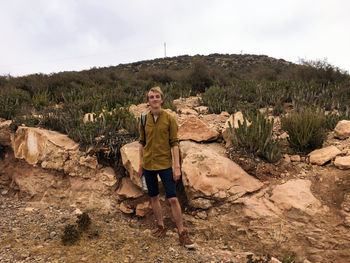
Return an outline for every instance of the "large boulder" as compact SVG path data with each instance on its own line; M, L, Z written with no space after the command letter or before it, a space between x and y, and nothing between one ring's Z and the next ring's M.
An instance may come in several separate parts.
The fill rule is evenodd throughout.
M193 142L184 141L180 143L182 161L182 178L188 200L191 201L198 198L204 198L216 200L223 200L227 199L232 200L236 199L247 193L259 190L263 184L259 181L245 172L242 168L223 155L224 147L216 145L214 146L197 144ZM216 150L221 147L223 150Z
M291 208L295 208L300 210L308 214L313 215L320 211L321 206L321 202L315 198L310 189L311 185L311 181L307 180L298 179L294 179L287 182L281 185L276 186L272 191L272 195L269 199L274 202L278 208L279 208L283 211L290 210Z
M182 124L179 128L178 132L178 136L180 140L193 140L198 142L209 141L215 141L218 137L219 136L218 132L210 128L202 121L197 117L188 117Z
M143 193L140 188L135 185L128 177L127 177L122 178L122 179L120 188L116 192L118 196L120 196L122 199L127 198L125 199L132 198L137 198L143 196Z
M308 155L310 163L313 164L322 165L336 157L337 155L341 154L341 151L336 147L332 145L324 148L315 150L310 153Z
M340 139L345 139L349 137L350 137L350 121L348 120L342 120L338 122L334 130L335 134L335 138L336 137Z
M138 175L139 163L139 145L140 145L138 141L136 141L125 145L120 149L122 160L123 165L126 170L128 173L130 178L133 183L141 188L141 181Z
M26 127L19 127L15 134L14 139L13 148L15 157L21 159L25 159L28 163L33 165L41 162L44 160L50 159L50 161L54 161L58 163L56 167L61 167L61 170L63 170L63 164L67 159L69 151L74 151L78 149L78 144L76 143L67 136L54 131L51 131L38 128Z

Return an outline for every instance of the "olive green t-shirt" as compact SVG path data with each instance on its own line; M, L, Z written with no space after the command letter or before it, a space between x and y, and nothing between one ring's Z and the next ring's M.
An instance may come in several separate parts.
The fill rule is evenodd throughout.
M153 116L151 112L148 113L147 116L145 128L146 139L146 143L143 148L143 152L142 167L147 170L160 170L169 168L172 166L172 162L171 147L178 145L178 139L177 134L178 128L177 123L174 117L162 109L155 123ZM145 140L141 122L140 120L139 129L139 135L140 133L139 142L144 145Z

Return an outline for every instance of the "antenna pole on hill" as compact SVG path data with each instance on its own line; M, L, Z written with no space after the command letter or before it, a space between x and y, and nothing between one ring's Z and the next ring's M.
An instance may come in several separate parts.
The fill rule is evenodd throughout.
M166 42L164 42L164 57L166 58L167 57L166 54Z

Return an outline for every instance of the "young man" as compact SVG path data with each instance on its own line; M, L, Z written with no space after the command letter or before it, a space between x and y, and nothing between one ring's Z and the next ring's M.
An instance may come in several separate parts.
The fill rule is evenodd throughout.
M151 109L147 116L145 127L145 137L142 125L140 122L139 131L140 135L139 142L140 142L139 151L140 164L138 173L140 177L144 173L153 211L157 222L157 228L153 235L157 237L163 237L167 234L163 219L162 210L159 197L158 180L157 176L159 175L166 193L166 197L170 203L172 214L175 220L178 229L179 239L181 244L188 248L193 248L194 244L190 239L183 227L182 211L176 194L175 183L181 177L179 158L179 152L177 132L178 128L175 118L162 109L163 97L163 93L159 87L155 87L150 89L146 97ZM174 173L172 167L172 161L174 161Z

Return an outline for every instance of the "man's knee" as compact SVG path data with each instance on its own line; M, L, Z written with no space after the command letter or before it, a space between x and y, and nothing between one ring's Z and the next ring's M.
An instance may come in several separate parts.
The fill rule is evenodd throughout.
M176 205L180 202L178 202L178 198L176 197L171 197L173 198L169 198L168 200L171 206L172 205Z
M158 202L159 200L159 193L158 195L150 197L152 203L153 202Z

